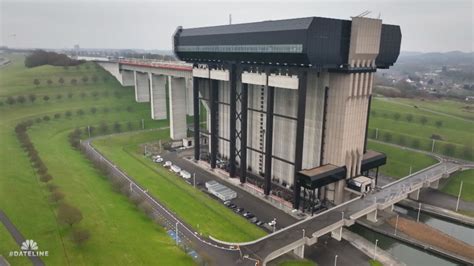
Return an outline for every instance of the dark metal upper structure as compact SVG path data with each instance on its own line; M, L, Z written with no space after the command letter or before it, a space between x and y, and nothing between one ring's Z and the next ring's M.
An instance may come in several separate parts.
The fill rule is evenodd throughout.
M189 62L221 62L225 61L246 62L254 64L272 64L304 66L337 70L347 68L351 29L351 20L346 20L317 17L302 18L218 26L184 29L179 26L173 37L175 54L181 60ZM382 28L379 54L376 60L376 68L387 68L393 65L399 56L401 41L401 32L399 26L382 24Z

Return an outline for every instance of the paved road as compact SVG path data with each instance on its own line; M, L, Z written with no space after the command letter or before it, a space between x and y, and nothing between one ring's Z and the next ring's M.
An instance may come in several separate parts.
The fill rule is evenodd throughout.
M18 245L18 251L22 243L26 240L21 233L9 219L6 215L1 209L0 211L0 220ZM41 266L45 265L42 260L38 257L34 256L28 256L33 265L37 266Z

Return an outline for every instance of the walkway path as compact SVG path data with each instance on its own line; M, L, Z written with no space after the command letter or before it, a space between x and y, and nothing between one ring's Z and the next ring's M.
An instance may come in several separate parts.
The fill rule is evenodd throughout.
M0 210L0 220L18 245L18 247L21 247L22 243L26 240L20 232L10 220L2 210ZM28 256L28 257L31 261L33 265L38 266L43 266L44 264L42 260L38 257L34 256Z

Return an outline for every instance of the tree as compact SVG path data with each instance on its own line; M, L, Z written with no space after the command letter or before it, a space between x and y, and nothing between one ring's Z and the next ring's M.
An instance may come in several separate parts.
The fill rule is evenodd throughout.
M16 103L16 102L15 98L14 98L10 96L8 97L7 98L6 102L10 105L12 105Z
M376 116L377 114L376 110L372 110L371 113L372 116Z
M47 95L46 94L43 98L43 99L45 102L49 101L50 97Z
M97 91L95 91L90 94L95 98L97 98L99 94Z
M56 97L56 99L60 100L62 97L61 93L60 95L59 93Z
M77 83L77 81L74 77L73 80L72 78L70 82L71 84L72 85L76 85Z
M36 98L36 95L34 94L30 94L28 97L31 103L35 102Z
M107 107L104 107L103 110L104 113L107 113L111 110Z
M49 191L52 192L58 189L59 187L56 185L52 183L48 183L46 186Z
M115 122L113 126L115 132L120 132L121 130L121 124L117 122Z
M47 115L43 117L44 122L45 121L49 121L50 119L51 118Z
M80 95L80 96L83 100L86 96L86 93L85 92L81 92Z
M438 128L442 127L443 123L441 120L439 120L435 122L435 124Z
M21 104L25 103L26 99L23 95L21 95L17 97L17 102Z
M57 215L58 220L63 223L67 224L70 226L77 223L81 221L83 217L81 211L75 207L66 203L62 203L58 208Z
M90 111L93 115L94 114L97 112L97 108L96 107L92 107L91 109L90 107Z
M392 139L392 134L388 132L386 132L385 134L384 132L383 138L386 142L390 142Z
M33 83L37 88L40 84L40 80L38 79L34 79L33 82Z
M79 109L79 111L78 109L76 113L80 116L84 115L84 111L81 109Z
M132 122L127 122L127 126L128 130L132 130L133 129L133 125Z
M47 82L48 85L52 85L53 81L50 79L48 79Z
M428 119L424 116L423 115L420 119L421 124L424 125L428 122Z
M444 154L449 156L453 156L455 153L456 147L452 144L449 143L449 144L444 145Z
M71 92L70 91L67 95L67 96L70 100L72 98L74 94Z
M44 174L46 175L41 175L40 177L40 181L46 183L47 183L54 178L49 174Z
M399 113L395 113L394 115L394 119L397 121L400 119L401 115Z
M105 76L102 78L104 82L107 82L109 78L106 76Z
M473 148L468 146L464 146L462 150L462 153L463 157L471 161L472 161L473 153Z
M400 135L398 140L398 144L403 146L406 145L406 137L404 135Z
M70 116L71 118L72 112L70 111L66 111L65 114L65 116L69 118Z
M99 129L102 133L106 133L108 130L108 126L105 122L101 122L100 127L99 125Z
M62 85L64 85L65 81L62 77L60 78L59 78L58 82Z
M411 147L412 146L414 148L419 148L420 146L420 140L418 139L413 139Z
M84 244L90 237L90 234L88 230L82 229L78 229L73 231L71 239L75 244L80 245Z
M50 200L57 203L58 202L64 199L65 198L65 194L58 190L54 190L50 196Z
M127 106L126 109L127 112L132 112L133 110L134 109L130 106Z
M89 80L90 79L86 76L83 76L85 77L81 77L83 78L81 79L84 84L88 82Z
M61 114L60 113L56 113L54 116L55 119L59 119L61 116Z
M95 83L97 83L98 79L98 78L95 74L93 77L92 75L91 81Z
M413 115L412 114L408 114L406 115L406 119L408 122L412 122L413 120Z

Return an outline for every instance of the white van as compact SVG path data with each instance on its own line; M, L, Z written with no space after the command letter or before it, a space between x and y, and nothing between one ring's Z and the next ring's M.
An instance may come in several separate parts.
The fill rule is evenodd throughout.
M171 167L172 166L172 162L170 161L166 161L164 165L164 167Z
M183 169L180 173L181 177L183 177L185 179L189 179L191 178L191 174L188 172L184 170Z
M172 165L171 167L171 171L173 171L175 173L180 173L181 172L181 168L180 167L176 165Z

